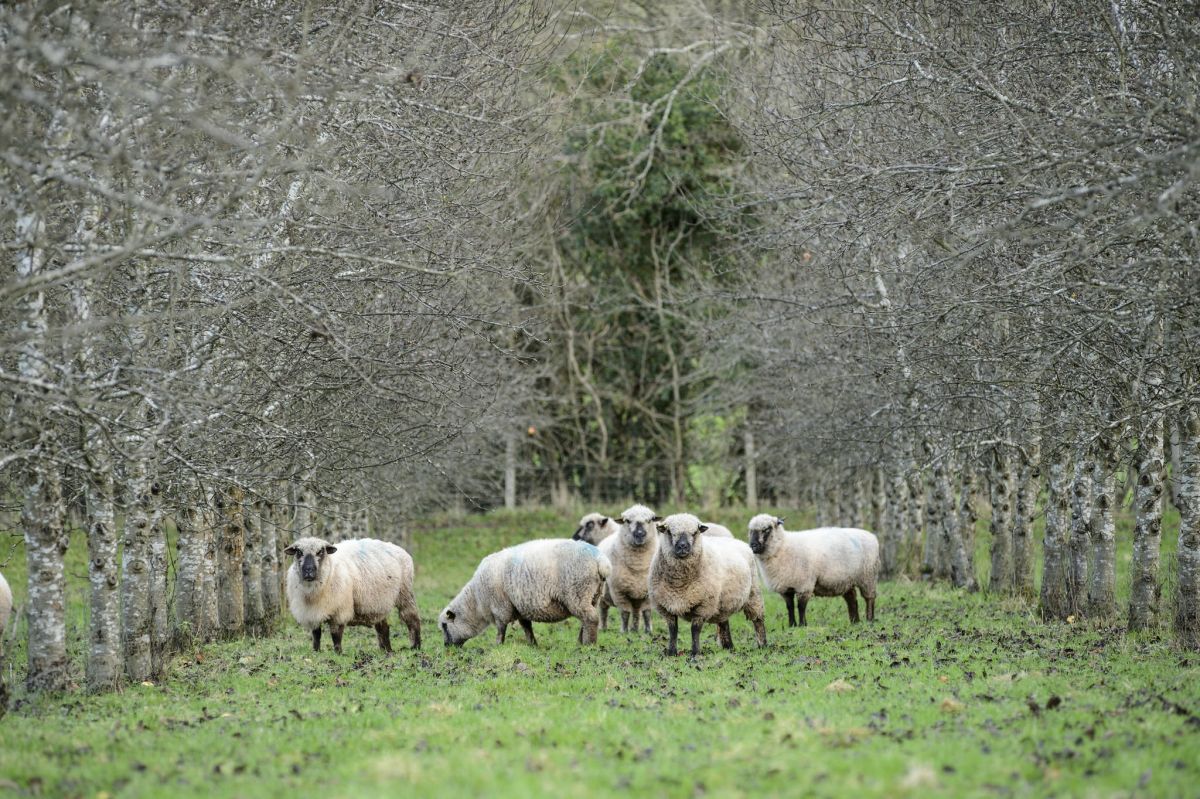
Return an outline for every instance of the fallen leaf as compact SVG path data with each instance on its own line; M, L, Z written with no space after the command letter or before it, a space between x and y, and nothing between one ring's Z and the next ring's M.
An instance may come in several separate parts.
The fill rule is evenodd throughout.
M956 714L962 712L965 708L965 704L951 697L947 697L942 700L939 707L943 713Z
M838 693L844 693L854 691L855 687L851 684L843 679L839 678L828 685L825 690L829 692Z

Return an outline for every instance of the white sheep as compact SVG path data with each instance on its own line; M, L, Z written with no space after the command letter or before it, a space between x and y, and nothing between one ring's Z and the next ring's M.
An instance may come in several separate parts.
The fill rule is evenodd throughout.
M691 622L692 657L698 656L700 636L704 624L710 622L717 624L719 641L724 649L734 649L728 621L735 612L742 611L754 626L757 646L766 646L763 596L754 572L754 556L744 542L722 537L707 540L707 527L691 514L682 513L670 516L657 525L659 537L657 552L651 566L649 592L652 605L666 619L669 631L668 656L677 654L678 618Z
M392 543L373 539L353 539L342 541L335 546L320 538L306 537L298 540L283 551L296 559L287 573L287 599L292 615L302 627L311 630L314 650L320 651L321 625L328 623L335 651L340 654L343 631L346 626L374 626L380 646L386 652L392 652L388 616L394 607L408 628L412 648L419 649L421 642L419 615L413 592L414 566L411 556L402 548Z
M651 610L649 602L649 573L657 548L658 538L655 524L663 519L644 505L636 504L624 511L620 518L620 532L602 541L598 549L612 562L612 573L600 601L601 625L605 628L608 607L616 607L621 614L621 632L629 632L632 615L632 631L638 632L640 618L647 633L651 630Z
M880 565L878 540L873 533L853 528L821 528L791 533L783 528L783 519L767 514L758 514L748 523L750 548L754 552L768 588L783 595L788 609L789 627L798 626L793 602L798 603L800 626L806 626L806 606L812 596L827 597L840 596L845 599L851 622L859 622L856 587L866 601L866 620L874 622L877 582Z
M616 521L609 517L599 513L590 513L583 516L572 536L573 540L581 540L593 545L597 545L619 531L619 527Z
M579 642L587 644L596 642L599 619L597 604L612 569L610 561L594 545L571 539L540 539L509 547L483 558L473 576L440 614L439 621L446 645L460 645L479 634L491 623L497 627L497 643L504 643L508 625L515 621L520 624L529 643L536 644L531 622L558 622L573 616L581 620Z
M729 528L719 524L710 522L702 522L707 528L705 534L707 538L721 537L728 538L733 538L735 537Z

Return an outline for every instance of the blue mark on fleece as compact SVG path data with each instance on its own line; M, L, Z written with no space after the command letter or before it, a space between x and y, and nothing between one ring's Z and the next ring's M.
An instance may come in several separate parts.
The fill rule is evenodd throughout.
M579 540L574 540L573 543L583 548L585 552L593 558L598 558L600 554L598 548L594 545L588 542Z

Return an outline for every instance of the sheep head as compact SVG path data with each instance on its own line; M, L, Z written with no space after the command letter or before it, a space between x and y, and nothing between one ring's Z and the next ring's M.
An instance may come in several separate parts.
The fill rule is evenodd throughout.
M315 537L306 537L297 540L285 549L284 553L295 558L295 566L302 580L310 583L318 581L323 566L328 556L336 552L337 548L326 541Z
M620 518L622 542L627 546L634 548L640 548L646 545L650 535L656 531L654 524L662 521L662 517L654 514L652 510L640 504L635 504L625 511Z
M765 554L771 542L779 537L772 534L778 531L782 531L784 519L767 514L758 514L750 520L748 527L749 531L749 545L754 554Z
M594 545L601 541L601 531L610 523L610 518L599 513L590 513L581 518L579 525L572 536L573 540L581 540Z
M709 528L692 514L683 513L672 515L657 524L657 529L660 536L660 550L679 560L687 559L701 550L699 536Z

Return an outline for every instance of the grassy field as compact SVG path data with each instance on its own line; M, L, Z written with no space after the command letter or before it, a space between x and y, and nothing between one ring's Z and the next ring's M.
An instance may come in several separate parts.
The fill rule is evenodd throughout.
M905 582L882 585L876 624L850 626L842 600L815 600L809 607L810 627L788 631L782 599L768 596L768 649L756 651L745 619L734 619L735 653L719 651L714 632L706 632L701 659L665 658L662 622L651 639L602 632L598 647L582 649L574 643L578 623L538 627L539 648L530 648L517 633L499 647L490 632L455 650L444 650L435 627L437 613L486 553L511 542L569 532L573 519L545 511L426 521L415 527L418 599L425 627L425 650L382 656L366 627L347 631L345 655L311 652L308 635L289 622L275 638L213 645L178 656L163 684L133 686L110 696L23 697L0 723L0 795L81 796L274 796L292 792L329 797L369 796L409 789L421 796L622 794L665 796L1195 796L1200 778L1200 658L1173 650L1164 631L1130 638L1113 628L1086 624L1043 626L1023 603ZM86 584L82 545L71 555L70 639L73 652L81 654ZM23 592L22 552L14 539L0 543L0 566ZM740 534L746 514L714 514ZM1120 562L1127 569L1127 525Z

